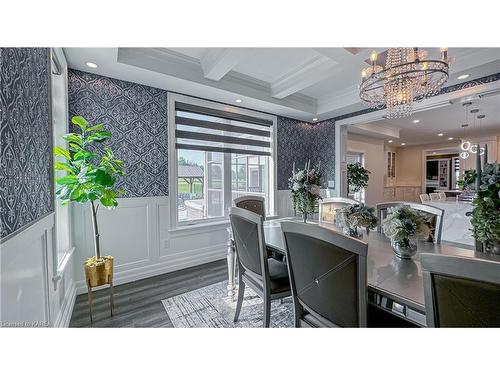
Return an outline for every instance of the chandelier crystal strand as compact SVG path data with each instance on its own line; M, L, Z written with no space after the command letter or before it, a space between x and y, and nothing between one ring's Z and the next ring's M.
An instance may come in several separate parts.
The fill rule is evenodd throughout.
M400 47L388 49L385 69L378 65L376 52L372 52L370 58L371 66L362 70L362 81L360 87L360 97L370 108L387 108L387 118L397 118L410 116L413 112L413 103L434 95L439 91L441 87L448 78L448 60L447 49L442 48L440 58L436 60L428 59L428 52L417 48Z

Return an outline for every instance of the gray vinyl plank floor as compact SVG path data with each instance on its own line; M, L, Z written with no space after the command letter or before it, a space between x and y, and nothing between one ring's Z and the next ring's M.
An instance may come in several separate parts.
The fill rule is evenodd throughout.
M114 316L110 317L109 300L109 290L105 289L94 292L94 323L90 323L87 293L77 296L70 323L70 327L172 327L172 324L162 305L161 300L215 283L227 280L227 264L225 260L218 261L194 267L115 286L115 311Z

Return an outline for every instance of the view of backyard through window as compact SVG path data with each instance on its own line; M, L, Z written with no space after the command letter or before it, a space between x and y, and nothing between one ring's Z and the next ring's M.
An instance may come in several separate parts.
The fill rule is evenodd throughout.
M231 182L230 187L231 201L240 196L247 195L267 196L269 189L269 156L264 156L228 154L226 158L223 153L189 150L178 150L178 222L220 217L224 217L224 176L230 174ZM225 164L226 160L231 162L230 170L225 171Z

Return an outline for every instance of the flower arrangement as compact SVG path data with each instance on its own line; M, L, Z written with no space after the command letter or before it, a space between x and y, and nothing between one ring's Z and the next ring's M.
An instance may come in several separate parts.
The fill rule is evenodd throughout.
M378 220L374 213L375 209L367 206L360 202L359 204L349 205L336 210L336 214L337 222L346 230L346 234L356 237L359 236L358 231L358 227L364 227L368 234L370 230L374 230L378 223Z
M410 258L416 251L416 241L429 238L431 232L427 217L414 210L407 206L402 205L400 206L392 207L388 208L388 212L386 217L382 222L382 229L385 235L390 238L397 255L403 258ZM401 254L397 251L403 251L408 249L412 250L410 254Z
M289 181L289 187L291 191L293 206L295 211L302 213L305 222L308 214L313 214L315 211L319 200L323 198L320 195L320 182L321 178L320 167L320 163L317 169L314 168L310 169L310 162L308 162L303 169L295 170L295 162L293 165L292 175Z
M484 165L484 169L480 176L481 176L480 190L477 192L477 196L473 201L474 210L467 216L471 216L471 220L473 236L477 241L482 242L487 249L491 249L496 253L500 253L500 164L496 163L488 163Z

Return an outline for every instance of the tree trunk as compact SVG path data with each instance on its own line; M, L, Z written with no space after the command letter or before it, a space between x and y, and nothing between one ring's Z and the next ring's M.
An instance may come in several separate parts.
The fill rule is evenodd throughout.
M100 246L98 226L97 219L97 211L98 207L95 207L93 200L92 202L91 200L92 218L93 229L94 239L95 255L98 260L101 256L100 251Z

